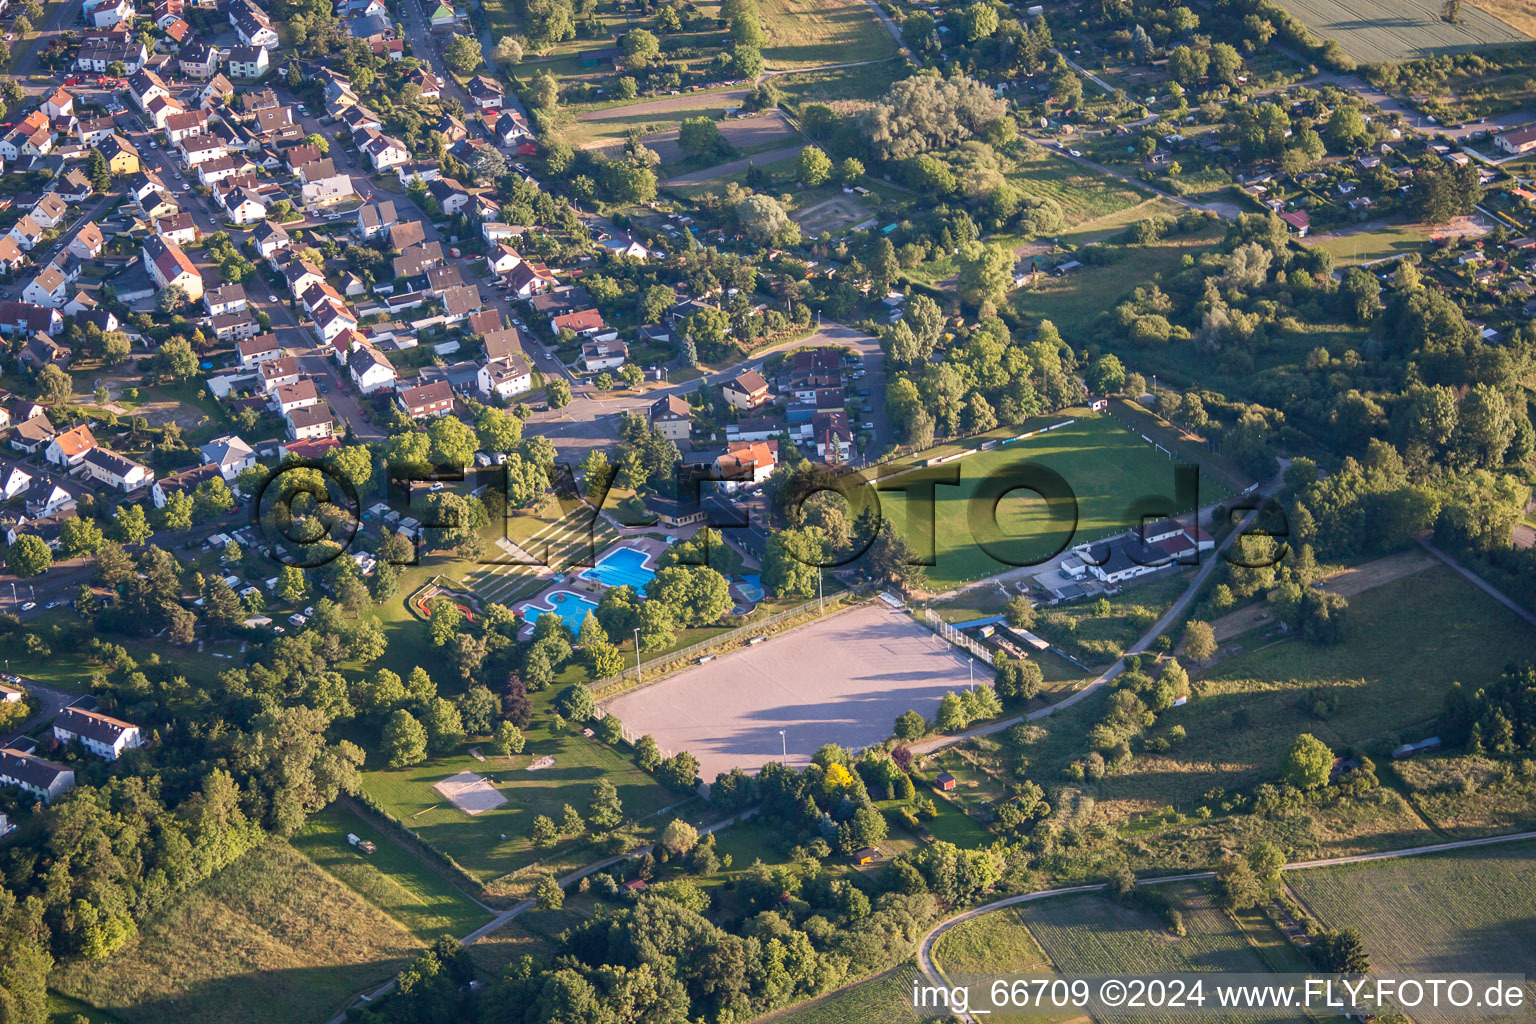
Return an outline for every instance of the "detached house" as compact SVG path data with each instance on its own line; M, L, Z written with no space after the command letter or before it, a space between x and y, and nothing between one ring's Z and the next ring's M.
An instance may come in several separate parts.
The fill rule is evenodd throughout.
M679 396L673 395L658 400L649 407L648 416L651 427L663 436L674 441L688 441L691 431L691 407L687 400Z
M489 361L479 367L477 374L477 388L483 395L495 396L505 400L530 391L532 387L530 369L525 359L519 355Z
M594 372L617 368L623 365L629 356L627 346L623 341L613 340L594 340L585 343L582 348L581 361L584 369L590 372Z
M355 350L348 360L349 374L361 393L365 395L370 395L382 390L393 390L397 381L397 373L387 357L370 346L364 345Z
M95 450L100 446L87 425L82 424L68 431L56 435L48 442L44 455L46 461L59 466L69 468L79 466L90 452Z
M445 415L451 412L454 400L452 390L448 382L441 380L432 383L406 389L400 392L397 397L398 405L413 419L424 419L428 417Z
M142 252L144 267L160 291L173 286L179 286L193 303L202 299L204 289L202 277L177 243L165 240L156 235L150 235L144 242Z
M741 411L754 411L772 402L767 382L758 371L748 371L725 383L722 387L722 395L728 404Z

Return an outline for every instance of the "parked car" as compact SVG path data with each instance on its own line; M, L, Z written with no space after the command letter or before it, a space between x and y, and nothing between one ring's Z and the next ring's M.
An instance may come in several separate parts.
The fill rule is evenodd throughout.
M30 601L25 603L21 607L21 611L30 611L36 608L37 606L35 602Z

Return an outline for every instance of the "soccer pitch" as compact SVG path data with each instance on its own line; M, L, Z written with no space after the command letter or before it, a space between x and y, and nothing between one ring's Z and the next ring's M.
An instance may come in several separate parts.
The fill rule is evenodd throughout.
M922 558L927 552L924 503L911 491L887 491L926 480L947 481L959 476L957 485L941 483L934 487L931 582L940 587L1002 573L1021 564L1036 564L1071 546L1133 528L1147 515L1181 514L1222 499L1229 492L1214 480L1200 478L1196 505L1176 501L1175 470L1181 463L1107 416L1088 415L1057 429L951 462L898 475L903 466L881 476L880 509ZM1048 501L1025 487L1034 476L1044 491L1056 487L1061 495ZM934 453L922 453L905 465L919 465ZM988 547L1007 560L993 557Z

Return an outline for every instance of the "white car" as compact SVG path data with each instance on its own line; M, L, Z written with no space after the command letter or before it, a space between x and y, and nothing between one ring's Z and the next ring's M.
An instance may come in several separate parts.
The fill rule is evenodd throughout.
M275 303L279 300L277 298L274 293L267 296L267 301Z
M30 611L36 608L37 606L35 602L30 601L25 603L21 607L21 611Z

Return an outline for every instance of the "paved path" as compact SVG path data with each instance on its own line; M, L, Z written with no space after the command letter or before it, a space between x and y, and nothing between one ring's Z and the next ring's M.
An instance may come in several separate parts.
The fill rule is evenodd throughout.
M39 711L20 724L17 728L4 737L0 745L7 746L29 733L38 726L52 720L63 709L79 697L78 695L65 692L36 682L26 677L22 677L21 686L29 695L38 699L40 706Z
M1115 91L1115 87L1072 60L1065 55L1061 50L1056 49L1052 52L1063 60L1065 64L1075 72L1085 78L1105 93L1112 95Z
M1259 510L1253 510L1213 549L1186 589L1140 639L1109 667L1087 684L1060 701L1029 713L1002 719L953 735L937 736L908 745L913 754L926 755L967 740L1000 732L1018 723L1048 717L1087 698L1093 692L1112 681L1125 670L1127 657L1146 651L1157 638L1179 619L1211 575L1222 562L1221 553L1254 522ZM1276 476L1255 494L1261 500L1281 487L1284 481Z
M934 926L919 942L917 953L920 968L929 981L935 984L944 984L942 972L933 964L931 956L933 945L942 934L956 925L991 911L1053 897L1102 891L1106 884L1101 883L1051 889L1011 896L956 914ZM1280 870L1286 872L1424 855L1475 847L1508 843L1536 839L1536 831L1517 833L1334 858L1293 862L1282 866ZM1159 885L1214 878L1216 873L1207 871L1140 880L1139 885ZM956 1011L954 1015L968 1024L979 1024L969 1012Z
M1514 613L1530 625L1536 626L1536 614L1516 602L1448 554L1435 546L1428 538L1420 538L1419 542L1424 548L1477 587Z

